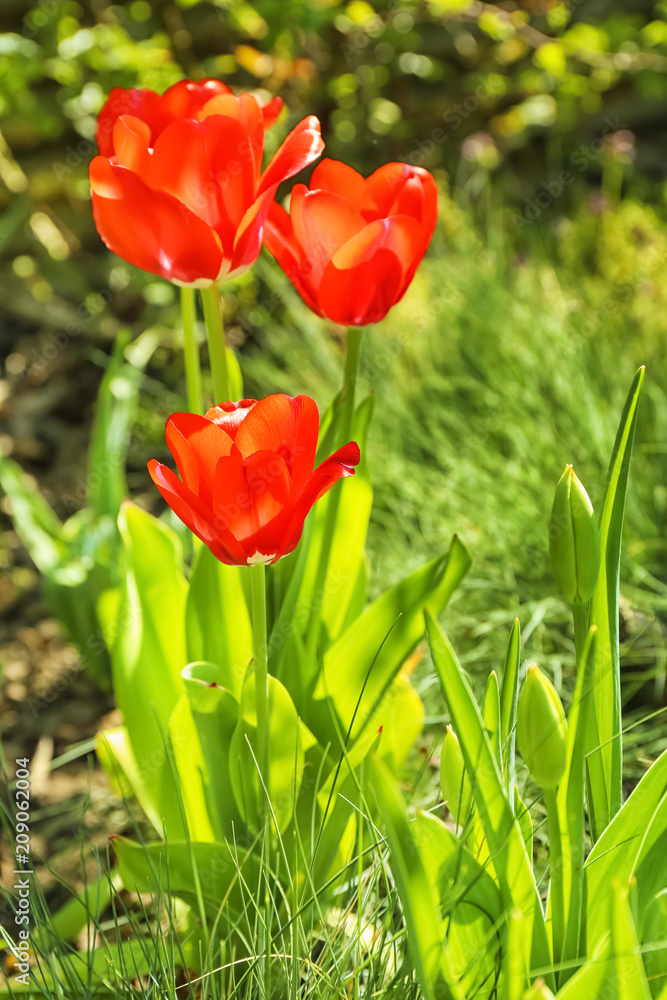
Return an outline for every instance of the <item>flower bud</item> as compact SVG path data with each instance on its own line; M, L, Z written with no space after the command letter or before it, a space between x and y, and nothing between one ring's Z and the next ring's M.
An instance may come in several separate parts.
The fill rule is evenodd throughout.
M441 754L440 769L440 778L442 793L446 803L456 822L460 826L465 825L470 812L472 801L472 790L470 782L465 770L464 760L458 739L452 728L448 725L446 736Z
M557 485L549 529L550 551L553 570L564 597L571 604L587 603L592 596L598 579L600 563L600 539L598 526L591 502L585 489L575 474L571 465L567 465Z
M534 780L544 789L555 789L564 774L566 763L566 741L567 725L561 700L553 685L534 663L529 668L519 699L516 730L517 741L520 752Z

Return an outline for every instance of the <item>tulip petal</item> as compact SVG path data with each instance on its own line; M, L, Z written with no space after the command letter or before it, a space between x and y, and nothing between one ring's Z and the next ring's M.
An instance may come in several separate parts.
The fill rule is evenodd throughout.
M207 545L219 560L226 563L239 565L245 563L245 555L242 548L230 533L216 525L213 513L204 506L199 499L170 469L155 460L150 460L148 466L150 475L164 499L177 516L203 543Z
M220 115L231 119L239 124L243 133L243 165L250 159L254 166L253 193L259 182L264 148L264 137L265 127L261 109L256 99L248 93L243 93L237 97L229 93L215 97L207 103L197 116L198 120L202 120L212 115Z
M213 422L219 426L234 440L239 427L252 408L256 405L257 400L246 398L239 401L223 401L209 409L205 415L205 419Z
M164 130L156 141L147 181L154 189L166 191L176 198L219 234L227 258L231 256L236 230L246 210L255 198L255 182L252 150L240 122L221 115L211 115L200 122L190 119L177 121Z
M96 140L100 154L109 157L114 155L113 132L116 120L122 115L129 115L139 118L149 126L151 131L150 146L165 127L179 118L196 116L197 111L216 94L229 93L229 88L219 80L206 79L199 81L182 80L171 87L161 96L149 89L123 88L117 87L112 89L98 116L96 131Z
M433 177L427 170L402 163L390 163L382 166L367 179L367 189L377 205L380 215L385 216L404 214L411 215L421 222L428 234L426 245L430 240L437 220L438 200L437 186ZM414 192L415 181L422 188L423 198L419 214L415 212L416 207ZM407 192L402 190L407 187Z
M232 452L233 444L232 439L221 426L199 415L185 412L173 414L168 420L165 434L167 443L176 463L182 479L195 494L208 506L212 505L213 488L215 469L220 458L228 456Z
M321 190L337 194L351 202L365 216L369 211L374 219L378 213L372 197L367 191L366 180L361 174L345 163L331 159L325 158L316 165L311 176L309 186L312 191Z
M259 531L282 514L289 499L292 484L285 462L274 452L265 450L254 453L244 462L236 452L226 458L221 459L216 466L213 495L213 507L216 524L222 529L229 530L243 547L247 557L253 557L259 550L264 555L274 554L275 547L269 551L260 548L256 538Z
M206 78L198 81L182 80L167 89L161 97L161 110L165 117L165 126L172 121L184 118L196 118L200 110L215 96L232 93L228 86L221 81L214 78Z
M404 216L378 220L369 224L338 250L324 272L318 294L320 304L325 314L339 323L361 325L380 321L403 294L423 253L420 225L413 219Z
M317 303L316 293L310 279L307 266L301 267L303 252L295 239L293 227L289 214L275 201L271 205L263 230L264 245L276 260L305 302L312 310L321 315L321 311ZM292 198L297 187L304 187L298 184L292 191Z
M315 402L307 396L290 397L284 394L273 394L259 401L240 426L234 442L243 457L247 458L256 452L268 450L279 454L286 464L296 488L300 490L312 471L316 451L319 426L319 414Z
M356 442L351 442L338 450L315 469L296 502L290 518L284 528L282 543L276 551L276 560L294 549L300 537L305 519L313 506L339 479L353 475L360 460L360 452Z
M282 110L284 103L281 97L276 96L261 108L265 131L274 125Z
M319 156L324 148L324 144L320 132L320 122L316 117L311 115L304 119L290 132L273 157L262 175L259 187L258 194L272 187L276 187L284 180L295 175Z
M396 197L402 187L410 177L414 176L416 171L428 174L420 168L413 167L406 163L400 162L392 162L383 165L372 173L366 180L367 190L376 205L380 216L387 216Z
M159 95L152 90L131 88L127 89L115 87L111 91L98 115L96 127L96 142L101 156L110 157L114 155L113 133L115 124L119 117L125 115L136 117L145 122L151 128L151 137L157 134L161 125L161 100Z
M220 242L214 231L186 207L168 193L152 190L137 174L98 155L90 165L93 216L100 236L110 250L139 268L183 284L214 282L220 271L223 258Z
M339 195L317 191L293 192L290 207L290 213L296 242L303 248L306 257L300 261L301 268L306 270L314 289L318 287L324 270L340 247L363 230L366 225L364 218L354 205Z
M149 151L150 139L150 127L139 118L123 115L116 120L113 132L113 141L116 163L140 175L145 175L149 166L150 155Z
M246 212L238 228L234 242L234 246L228 279L243 272L255 262L261 250L265 223L275 195L275 188L271 188L259 196Z

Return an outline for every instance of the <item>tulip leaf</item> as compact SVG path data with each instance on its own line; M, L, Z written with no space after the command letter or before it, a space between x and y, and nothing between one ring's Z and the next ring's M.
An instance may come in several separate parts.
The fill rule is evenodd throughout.
M239 698L246 670L253 656L250 616L241 578L242 568L221 563L206 546L201 545L196 555L186 602L186 624L187 662L206 661L219 664L221 672L216 682Z
M287 690L276 678L269 676L269 772L266 792L261 785L258 772L259 753L257 725L255 684L255 670L251 668L247 672L241 693L239 718L231 739L229 771L233 793L240 813L248 827L254 830L259 828L268 792L271 810L280 833L286 828L292 817L303 774L305 752L315 743L314 737L300 720L293 702Z
M157 831L162 832L163 824L153 795L147 794L143 778L132 750L126 728L120 725L111 729L101 730L96 734L96 754L113 788L123 797L130 795L140 802L147 817Z
M662 989L667 990L667 888L656 895L646 908L642 916L643 931L642 936L642 949L645 969L653 997L657 996Z
M587 909L587 950L591 955L606 932L611 892L611 879L617 878L627 885L634 875L637 879L640 899L645 906L655 894L667 886L667 751L665 751L650 768L594 846L585 864Z
M0 1000L13 1000L17 995L60 997L71 997L84 995L104 997L110 995L110 984L116 984L123 989L129 978L148 976L155 967L154 960L145 940L128 939L119 944L106 943L101 947L83 951L71 949L53 950L46 961L41 961L38 974L39 989L33 980L25 989L15 979L9 993L0 990Z
M400 767L418 738L424 722L424 707L421 699L407 676L402 673L395 678L368 721L367 731L373 733L382 730L378 756L381 760L386 761L393 773L398 773Z
M370 573L368 555L364 553L359 569L354 588L352 592L345 617L341 627L341 632L347 629L363 611L367 603L368 586Z
M342 732L347 732L359 702L356 725L351 739L356 739L364 729L372 712L400 668L424 634L423 609L427 608L434 614L439 614L459 585L470 565L470 556L462 542L455 536L448 554L429 562L377 598L333 644L325 654L323 670L306 720L323 742L338 743L337 731L329 717L329 708L323 700L328 697L337 714Z
M589 951L592 956L588 961L566 984L557 994L557 1000L598 1000L602 997L609 1000L651 1000L651 995L642 960L640 947L628 900L628 890L617 879L613 879L609 886L606 911L604 917L606 924L601 948Z
M111 728L98 730L95 739L97 756L115 792L120 796L131 795L135 794L133 776L136 769L136 762L133 757L124 725Z
M232 844L224 843L175 842L139 843L123 837L115 836L112 841L123 883L128 890L163 897L170 895L180 898L193 908L198 907L200 898L209 918L216 919L222 905L224 914L230 922L244 913L244 902L239 879L239 869L242 869L245 881L252 889L256 886L256 875L259 862L255 856L237 857Z
M613 970L611 981L618 989L618 1000L651 1000L651 992L647 981L636 931L628 900L628 890L615 880L613 886L613 894L611 916L611 939ZM609 991L605 989L602 994L608 995Z
M228 347L226 349L228 382L229 386L230 400L239 401L244 398L244 390L242 373L239 361L232 348Z
M459 984L465 997L492 997L497 982L499 967L504 948L503 936L505 920L500 892L492 877L445 824L431 814L419 812L412 825L413 834L440 913L441 935L446 944L448 974Z
M313 796L317 800L318 818L317 829L311 820L315 813L310 796L302 796L299 806L309 805L307 821L311 829L310 839L312 886L322 885L331 874L345 871L350 861L350 850L354 848L354 841L358 812L364 808L370 768L364 764L381 741L380 733L372 733L354 745L349 752L344 751L323 782L313 781L311 785ZM312 754L308 763L311 775L320 773L320 765L325 759L320 746L316 745L315 749L318 762Z
M525 920L523 914L520 910L514 909L508 915L508 931L507 954L505 966L505 974L503 1000L523 1000L525 986L528 978L525 960L525 952L522 946L523 936L525 932Z
M107 563L111 560L110 553L118 544L116 527L109 518L95 520L90 510L84 509L62 524L50 506L19 465L7 456L0 455L0 484L11 504L12 520L18 534L43 578L44 594L50 610L62 624L68 636L79 648L83 664L104 690L110 686L110 663L108 653L100 633L100 626L96 613L96 604L99 596L113 581L113 575Z
M29 478L15 461L0 452L0 484L11 504L12 520L21 539L38 569L43 575L47 575L57 566L67 561L69 553L66 543L61 539L62 525L55 513Z
M97 878L89 882L81 893L75 895L53 914L44 929L65 941L73 941L87 925L98 922L103 912L109 904L115 891L121 888L122 881L117 870L100 872Z
M589 624L597 626L598 634L595 645L593 710L590 714L587 741L588 802L592 837L595 843L622 805L622 751L619 628L619 585L622 531L629 470L637 420L639 399L644 379L644 369L640 368L632 384L620 422L608 474L608 484L600 518L601 561L598 582L591 602Z
M343 485L340 497L335 531L330 552L321 615L331 641L340 634L361 571L365 556L364 551L373 497L368 468L366 443L368 427L373 413L374 397L370 395L356 411L353 432L361 451L361 461L353 477Z
M406 812L405 804L399 789L385 765L370 757L370 782L371 794L384 826L391 855L392 872L397 886L408 933L408 942L415 970L426 1000L435 1000L440 997L450 997L454 1000L465 1000L465 995L453 976L449 979L445 975L446 957L445 942L441 933L441 922L437 903L433 896L430 880L411 831Z
M239 706L232 694L221 685L222 670L217 665L202 662L189 664L182 672L186 692L178 702L170 719L169 728L172 749L182 791L189 833L193 840L219 840L233 837L233 826L240 818L228 785L230 746L232 736L238 721Z
M98 392L90 444L86 485L88 493L87 503L96 516L109 515L115 519L128 492L125 474L125 460L129 445L138 402L140 380L142 376L140 368L124 362L124 352L130 341L130 330L122 330L117 337L112 355Z
M516 775L515 765L516 721L517 720L520 657L521 651L521 637L519 619L516 618L511 629L505 658L501 691L501 739L504 779L510 803L513 804Z
M487 737L482 718L466 677L446 636L431 614L426 611L426 627L433 660L461 747L466 767L473 789L474 800L507 913L516 908L524 914L526 961L529 969L550 967L551 957L541 904L520 826L516 820L505 791L497 760Z
M577 672L577 679L568 717L566 760L566 768L558 790L557 800L562 842L563 892L566 927L562 955L563 969L561 973L563 983L574 967L567 965L579 956L584 899L585 819L584 808L585 774L585 747L589 715L593 698L593 674L594 650L597 633L595 629L591 628L582 649Z
M121 510L119 525L124 546L125 581L112 657L114 689L118 706L122 711L131 749L137 763L143 790L140 801L149 803L148 809L163 820L169 835L182 834L182 818L167 745L168 721L184 689L180 674L186 660L185 639L185 604L187 585L182 572L182 552L179 539L165 524L134 505L126 504Z
M533 822L529 810L519 795L518 789L515 785L514 792L514 805L515 815L521 831L524 841L528 858L532 860L533 854Z

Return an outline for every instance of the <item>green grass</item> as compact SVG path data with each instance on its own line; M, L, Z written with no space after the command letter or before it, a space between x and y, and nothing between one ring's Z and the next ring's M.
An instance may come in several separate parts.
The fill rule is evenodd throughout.
M353 852L345 868L331 876L336 885L333 905L323 911L317 903L292 911L279 891L280 881L270 866L277 863L274 844L260 838L255 848L263 863L256 869L257 885L238 852L234 876L242 886L243 910L235 919L250 929L241 944L245 954L238 956L216 932L216 926L229 923L226 898L221 900L217 921L202 934L195 913L169 894L169 870L160 873L160 890L153 896L132 897L119 893L110 851L96 853L98 883L87 882L83 891L84 905L76 908L73 890L69 902L54 915L36 878L32 883L30 901L33 955L30 989L19 988L6 963L13 945L0 928L0 956L4 975L0 971L0 1000L14 1000L27 995L57 1000L115 1000L164 998L170 1000L267 1000L271 996L287 999L328 1000L377 996L389 1000L417 996L396 889L386 863L386 846L374 825L365 816L362 853ZM143 843L143 832L127 802L126 824ZM8 838L13 835L10 810L1 806L0 821ZM2 889L7 914L16 913L16 901L8 890ZM268 913L260 903L266 882L272 887ZM265 932L267 916L275 929L270 939ZM271 957L271 980L266 979L267 956ZM112 796L117 821L120 803ZM83 840L80 847L87 856L88 848ZM199 869L202 880L211 873Z

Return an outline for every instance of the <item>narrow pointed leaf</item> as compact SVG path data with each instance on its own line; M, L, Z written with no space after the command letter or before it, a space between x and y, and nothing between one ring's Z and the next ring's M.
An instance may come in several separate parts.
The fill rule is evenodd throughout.
M591 628L586 639L578 667L576 685L568 717L566 770L560 784L557 799L562 841L563 891L566 926L562 957L564 965L561 983L566 980L573 970L568 964L579 956L584 899L585 824L584 803L585 781L585 747L590 709L593 698L593 675L594 649L597 632L595 628Z
M474 799L507 912L518 908L526 918L524 943L528 968L548 968L552 962L541 904L520 826L516 820L505 791L497 761L487 737L479 709L475 701L467 679L445 634L430 614L426 612L427 633L434 663L451 716L458 735L466 766L473 788Z
M621 807L622 799L622 749L619 639L619 585L622 531L629 470L637 419L639 399L644 379L644 369L640 368L632 384L621 419L609 468L607 489L600 517L601 558L599 580L591 603L589 624L598 626L595 650L593 711L590 716L587 743L589 807L593 840L597 840Z
M338 716L341 730L345 733L352 719L365 682L365 688L352 739L363 731L370 714L409 655L424 634L423 608L437 616L459 585L470 565L470 555L464 546L455 535L449 553L426 564L379 597L339 638L330 648L324 657L324 667L315 695L316 702L329 698ZM325 708L318 717L321 731L316 734L325 741L338 742L335 727L326 725L328 713Z
M516 774L515 755L517 710L518 704L519 672L521 648L520 620L516 618L511 629L505 658L500 698L501 706L501 737L503 768L505 783L511 805L514 793Z
M611 903L611 880L615 877L627 886L633 876L637 877L638 888L642 905L647 905L651 898L667 884L667 751L665 751L644 776L621 809L596 843L587 860L585 865L587 909L587 950L591 955L608 929L608 915Z
M429 880L410 829L404 802L396 783L384 765L370 757L371 793L384 825L391 854L391 869L396 882L407 927L410 952L419 983L427 1000L465 1000L465 996L455 982L444 983L443 976L444 943L440 931L440 915L431 891Z

